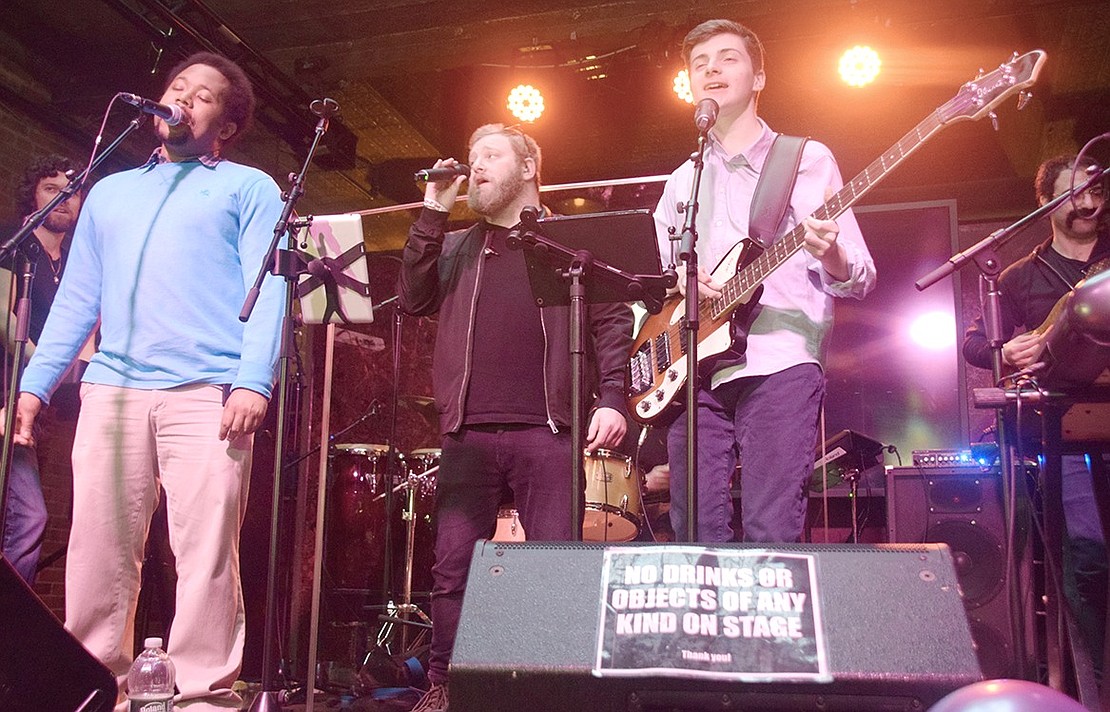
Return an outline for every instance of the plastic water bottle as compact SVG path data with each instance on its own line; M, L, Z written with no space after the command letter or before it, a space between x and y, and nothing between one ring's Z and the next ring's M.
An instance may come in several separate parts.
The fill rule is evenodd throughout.
M134 661L129 670L127 678L128 696L130 703L130 712L171 712L173 708L175 681L175 668L167 653L162 648L162 637L151 637L144 640L144 651Z

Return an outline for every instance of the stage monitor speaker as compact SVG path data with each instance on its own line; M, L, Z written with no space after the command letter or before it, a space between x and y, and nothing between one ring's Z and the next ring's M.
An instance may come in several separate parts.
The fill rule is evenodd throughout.
M7 712L108 712L116 703L117 687L114 675L69 634L14 570L5 558L0 557L0 690L0 710Z
M951 691L981 679L950 553L942 546L852 545L718 545L718 549L805 553L814 557L816 591L826 643L830 682L683 678L651 674L599 678L592 674L598 643L605 544L480 542L473 556L450 673L451 712L483 712L518 709L533 712L560 712L577 709L599 712L670 710L820 710L824 712L878 710L923 710ZM615 547L641 549L666 545L644 544Z
M952 466L948 467L898 467L889 469L887 475L887 518L890 541L905 543L945 543L951 549L981 667L987 678L1023 677L1031 662L1033 647L1032 555L1026 518L1019 515L1016 553L1018 560L1017 575L1025 604L1021 606L1020 618L1024 631L1023 660L1018 657L1011 625L1011 602L1006 569L1007 541L1000 472L997 467L985 469L977 466Z

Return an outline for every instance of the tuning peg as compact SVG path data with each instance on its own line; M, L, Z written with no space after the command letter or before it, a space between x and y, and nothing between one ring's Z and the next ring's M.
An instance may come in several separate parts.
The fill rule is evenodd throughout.
M1032 98L1032 92L1028 90L1023 90L1019 92L1018 97L1017 108L1019 111L1025 108L1025 107L1029 102Z
M997 115L992 109L987 115L991 122L993 129L997 132L999 129L999 124Z
M986 74L985 69L979 66L978 71L978 72L976 76L976 79L981 78Z

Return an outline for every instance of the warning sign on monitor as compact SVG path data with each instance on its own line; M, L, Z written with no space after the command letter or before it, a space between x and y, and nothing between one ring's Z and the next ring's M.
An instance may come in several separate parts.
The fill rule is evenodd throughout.
M778 680L830 681L813 556L802 553L749 549L741 550L691 546L607 549L605 556L595 675L658 675L755 681Z

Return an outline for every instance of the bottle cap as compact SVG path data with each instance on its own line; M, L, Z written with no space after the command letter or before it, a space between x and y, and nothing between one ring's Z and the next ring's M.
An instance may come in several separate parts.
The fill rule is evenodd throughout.
M163 639L160 637L149 637L144 639L144 648L148 649L155 648L161 648L163 644Z

